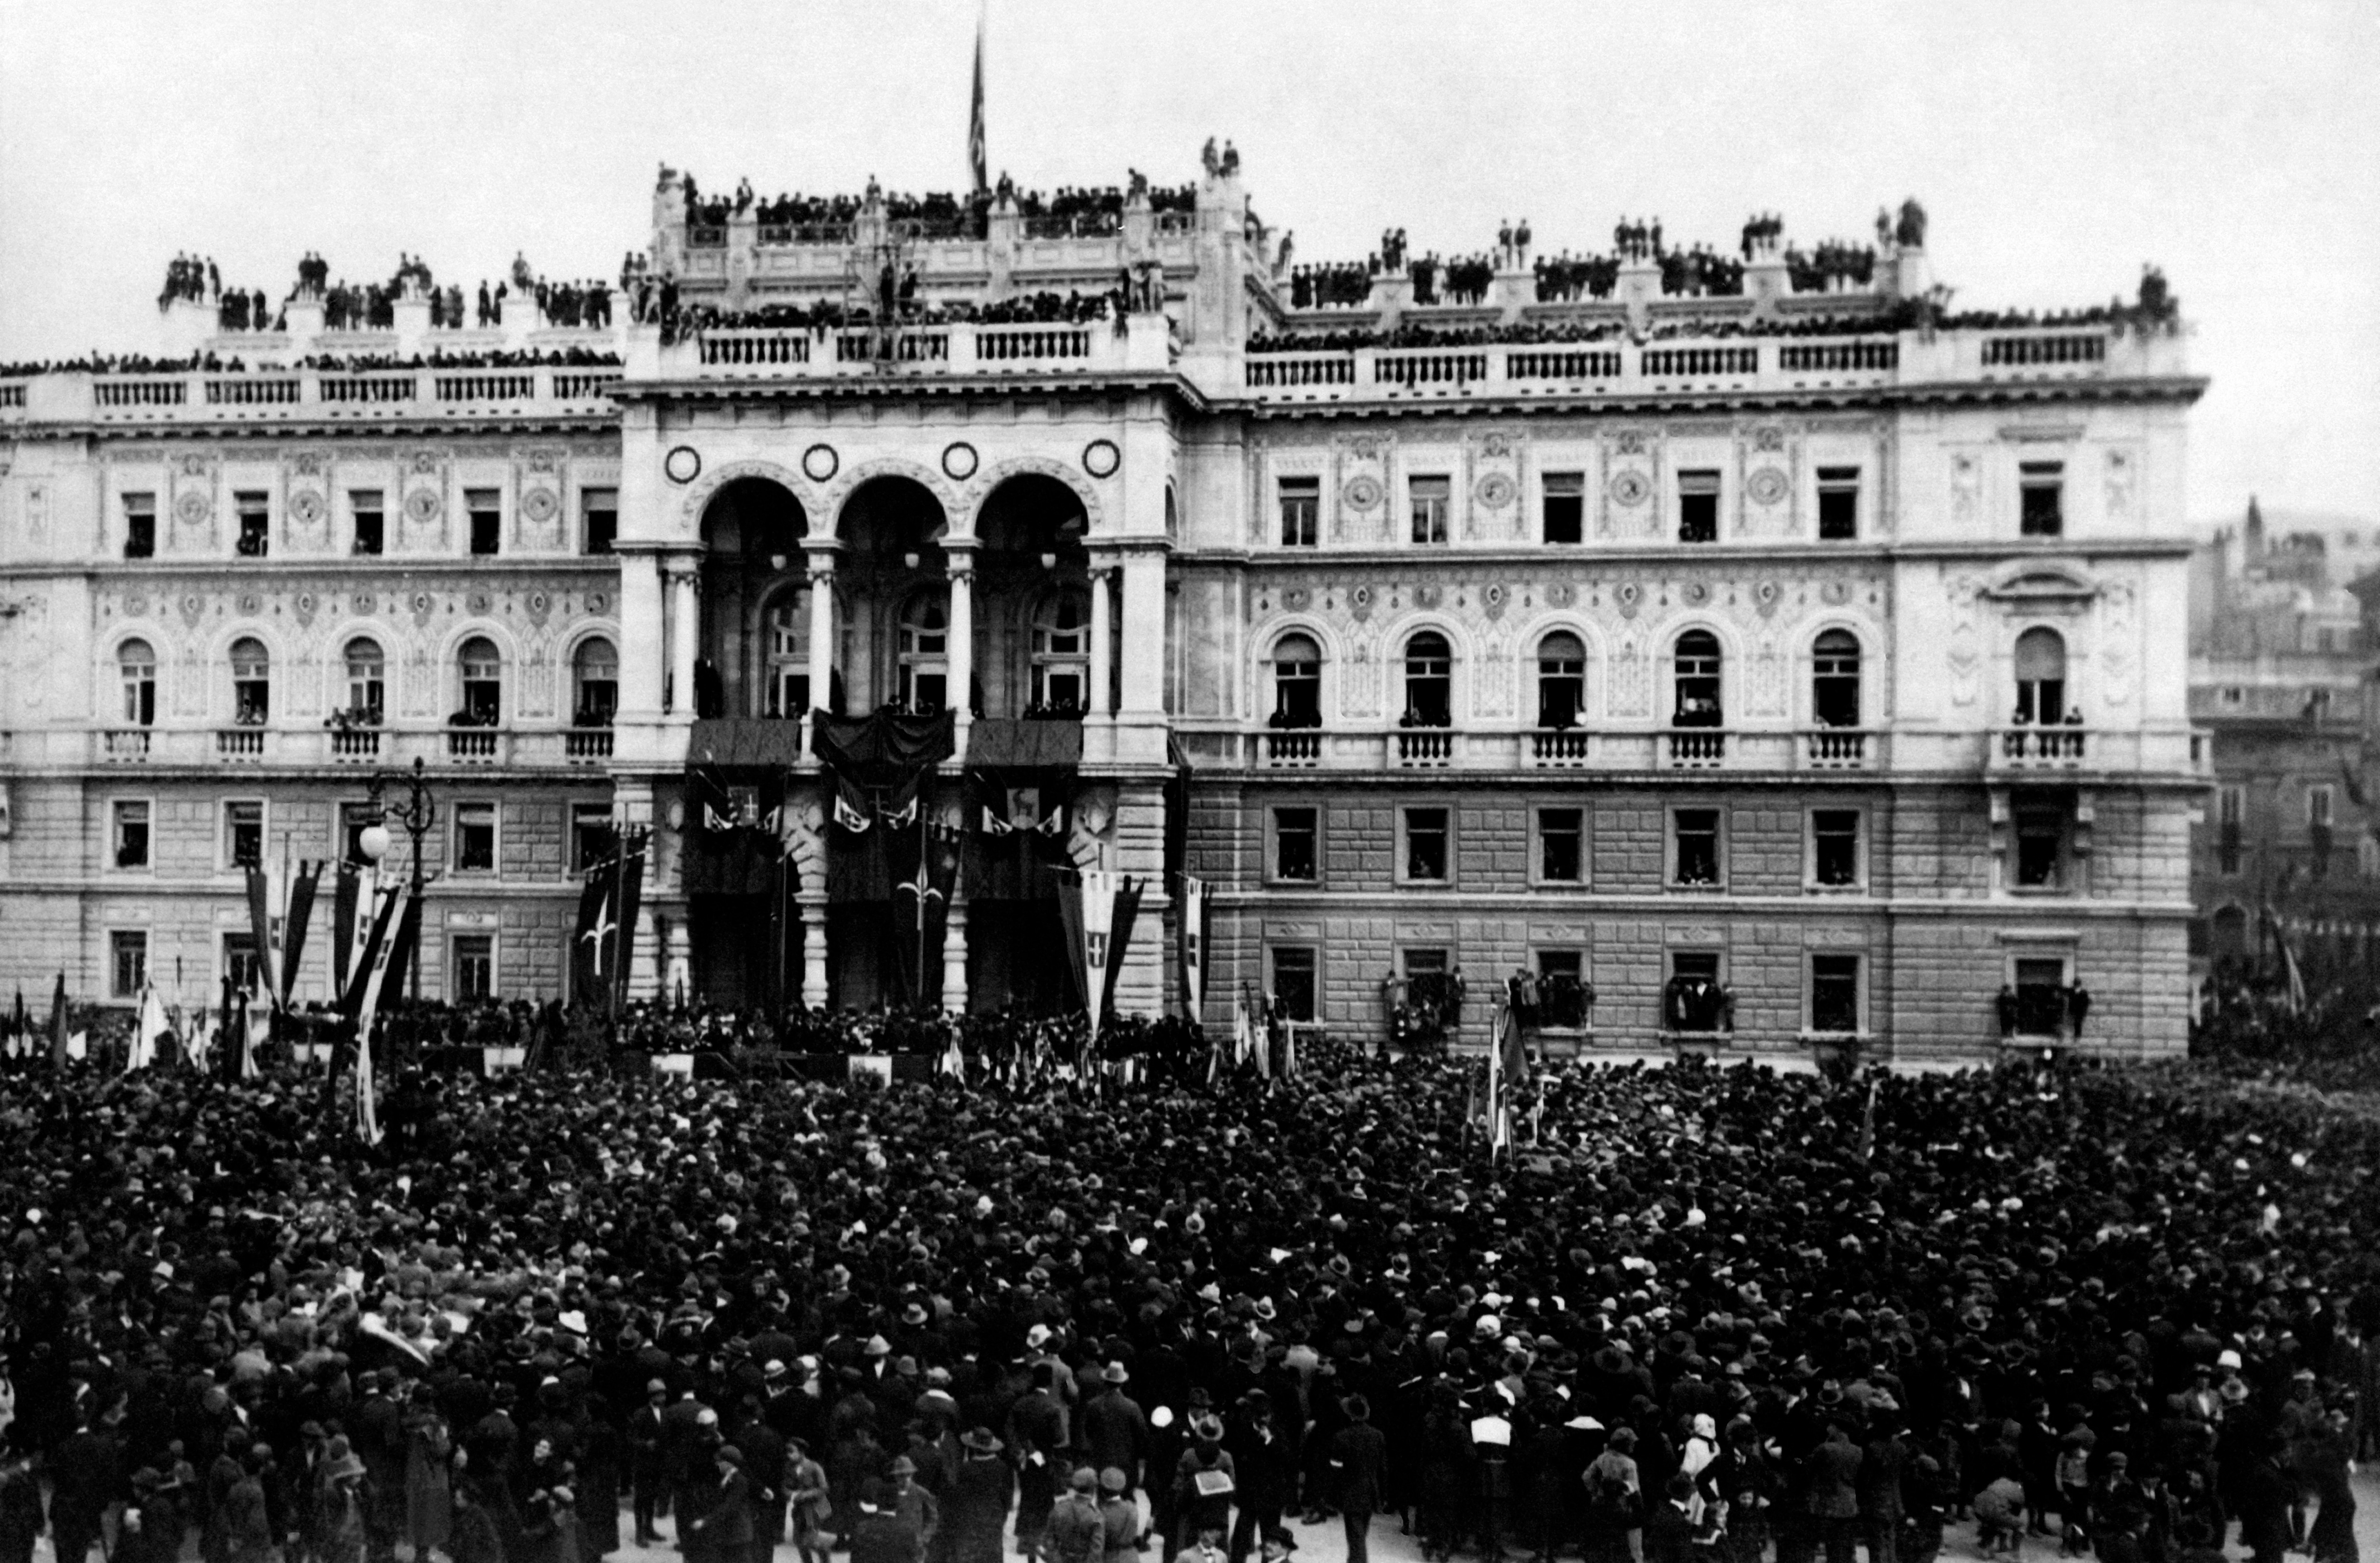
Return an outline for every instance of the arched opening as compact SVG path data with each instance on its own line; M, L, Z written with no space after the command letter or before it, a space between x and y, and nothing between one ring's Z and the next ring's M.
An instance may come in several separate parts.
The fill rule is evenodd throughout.
M947 708L948 684L948 615L941 594L927 591L913 598L900 616L897 660L897 702L904 711L913 714L932 714Z
M1313 728L1321 726L1321 654L1318 644L1308 634L1293 633L1282 636L1275 645L1272 657L1273 707L1269 725L1280 728Z
M1044 631L1056 626L1042 622L1054 611L1073 612L1078 619L1070 631L1077 647L1058 670L1062 683L1071 679L1077 690L1071 714L1087 711L1092 703L1088 556L1084 545L1088 519L1082 500L1068 485L1046 475L1027 473L1003 480L987 497L977 518L978 549L973 586L979 653L975 660L973 699L979 713L992 715L1065 714L1042 689L1049 666Z
M1566 729L1577 726L1584 705L1585 661L1585 644L1575 633L1559 629L1544 637L1538 647L1538 727L1548 729Z
M773 713L764 656L763 603L771 602L786 582L805 580L804 543L809 533L808 517L796 495L769 478L745 477L722 485L705 506L699 529L705 550L702 565L701 615L694 697L696 712L702 716ZM802 714L800 706L786 714Z
M1446 727L1451 726L1451 652L1446 638L1439 632L1427 630L1415 634L1407 641L1404 653L1405 708L1400 725L1410 727Z
M784 589L771 600L764 615L764 680L761 692L761 715L798 719L812 708L811 681L808 663L812 594L804 587Z
M464 642L457 654L461 701L452 725L465 727L496 727L502 718L503 669L501 654L494 643L485 636L474 636Z
M2236 905L2227 905L2216 910L2212 918L2211 955L2217 960L2238 960L2249 956L2248 920L2243 909Z
M573 659L573 726L582 727L605 727L611 726L618 704L619 659L612 641L601 636L589 638L578 646Z
M131 639L119 645L117 659L122 692L123 720L129 725L145 727L155 724L156 665L153 650L146 640Z
M1819 635L1814 644L1812 699L1813 718L1817 726L1832 727L1852 727L1861 725L1861 648L1857 638L1845 629L1830 629Z
M234 701L233 718L237 726L261 726L269 720L271 706L271 662L269 651L261 641L253 637L244 637L235 641L230 649Z
M1718 639L1710 632L1699 629L1683 632L1675 642L1673 660L1675 707L1672 725L1679 727L1717 727L1724 725L1721 650Z
M385 702L385 658L382 646L370 637L359 636L348 641L344 653L346 685L346 711L349 719L376 727L383 720Z
M2022 632L2015 643L2013 662L2016 685L2015 721L2020 724L2058 723L2067 712L2066 652L2063 638L2054 629L2037 627Z

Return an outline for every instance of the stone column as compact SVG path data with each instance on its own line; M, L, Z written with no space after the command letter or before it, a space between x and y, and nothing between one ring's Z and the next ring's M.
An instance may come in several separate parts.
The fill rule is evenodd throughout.
M972 721L972 702L974 636L972 607L972 546L946 543L948 578L947 658L950 702L955 714L959 754L965 755L965 736Z
M834 554L830 551L813 548L808 552L808 578L810 590L808 658L811 705L814 709L832 710L835 610L833 590ZM819 981L823 994L823 932L820 928Z
M955 1015L965 1014L968 1004L967 973L969 953L967 936L968 908L964 896L954 892L946 912L945 936L942 945L942 975L941 1000L944 1012Z
M663 672L667 659L657 653L666 646L665 587L656 560L632 556L623 560L621 570L621 700L619 721L653 720L665 709Z
M828 997L827 960L828 951L827 914L829 898L822 885L817 889L805 888L796 893L796 901L803 926L803 964L800 995L803 1006L816 1009L825 1007Z
M698 642L699 585L698 564L689 559L666 568L666 583L671 617L670 635L671 707L675 714L689 719L697 713L695 674Z
M1111 564L1094 564L1089 571L1090 612L1089 712L1093 716L1105 717L1112 714L1111 685L1111 582L1115 571Z

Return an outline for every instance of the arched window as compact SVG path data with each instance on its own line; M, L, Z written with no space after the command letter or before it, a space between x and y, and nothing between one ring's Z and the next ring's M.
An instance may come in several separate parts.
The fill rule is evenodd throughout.
M1680 636L1674 647L1675 727L1716 727L1723 726L1721 648L1716 637L1706 630L1690 630Z
M1538 651L1539 727L1560 730L1576 726L1584 704L1585 659L1585 646L1577 635L1569 631L1554 631L1540 641Z
M610 727L618 702L618 654L613 642L604 637L593 637L580 643L574 655L574 726L592 727Z
M2022 724L2059 722L2066 710L2066 653L2062 637L2054 629L2035 627L2018 636L2014 650L2014 671L2016 682L2015 722Z
M270 712L271 668L269 653L261 641L252 637L245 637L234 642L230 651L234 696L234 722L243 726L262 726L268 719Z
M767 646L768 679L763 700L766 715L792 718L805 716L812 707L808 665L809 592L795 591L780 596L769 612Z
M128 724L143 727L153 725L155 715L156 667L153 650L146 640L134 639L122 642L117 654L123 694L123 720Z
M495 727L502 719L502 660L496 645L485 637L473 637L463 644L458 653L462 699L461 713L467 726Z
M1274 706L1271 726L1287 728L1310 728L1321 726L1320 677L1321 657L1318 643L1308 635L1294 633L1283 636L1273 648Z
M347 686L346 711L376 727L383 718L385 693L385 660L382 647L370 637L358 637L348 641L344 651Z
M2248 922L2244 910L2235 905L2228 905L2216 910L2212 920L2212 954L2218 959L2239 959L2249 954Z
M1435 631L1423 631L1407 641L1404 656L1405 707L1403 727L1451 727L1451 649L1444 636Z
M944 604L934 596L922 596L913 600L902 617L899 643L899 698L903 706L914 714L934 714L945 708L947 698L947 613Z
M1820 727L1849 727L1861 725L1861 648L1857 638L1847 630L1834 629L1820 634L1814 645L1812 707L1815 723Z
M1037 615L1032 629L1031 700L1036 706L1056 713L1080 712L1087 707L1088 653L1087 607L1086 599L1075 592L1062 592L1047 601Z

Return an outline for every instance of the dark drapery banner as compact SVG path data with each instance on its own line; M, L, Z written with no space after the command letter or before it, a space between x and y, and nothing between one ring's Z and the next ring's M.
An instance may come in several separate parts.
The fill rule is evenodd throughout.
M1110 952L1105 972L1101 1013L1111 1018L1115 1013L1114 997L1144 890L1144 882L1127 877L1120 879L1114 899L1110 942Z
M955 753L953 716L948 712L927 717L883 713L858 719L841 719L815 711L812 719L812 749L818 759L830 769L865 788L896 789L911 783L921 770L940 763Z
M978 718L971 724L967 763L973 766L1004 769L1033 769L1058 768L1071 771L1079 766L1082 744L1080 721L1003 718Z
M1086 959L1082 884L1078 873L1067 869L1056 874L1057 903L1063 930L1068 971L1072 980L1073 1001L1077 1005L1087 1007L1088 1000L1088 983Z
M343 861L338 864L334 892L332 939L333 998L343 1000L349 983L349 970L356 941L355 933L359 890L360 872L353 862ZM366 907L365 915L370 916L371 908Z
M277 991L272 938L272 920L269 887L261 864L250 863L245 870L247 896L249 900L258 982L269 1003L273 994Z
M601 1002L603 979L596 970L598 959L597 941L604 935L600 924L611 895L616 873L616 859L607 858L589 867L585 876L572 940L570 993L575 1002L588 1004Z
M324 864L319 861L298 864L290 894L285 931L285 946L280 980L281 1005L285 1009L289 1005L306 943L317 883Z

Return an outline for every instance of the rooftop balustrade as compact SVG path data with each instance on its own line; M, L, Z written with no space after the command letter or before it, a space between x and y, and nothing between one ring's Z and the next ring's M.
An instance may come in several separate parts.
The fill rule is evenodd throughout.
M200 371L123 374L63 372L0 384L0 422L91 422L104 424L305 421L507 410L599 411L609 409L609 392L624 376L620 367L540 367L500 369L262 369L243 372Z

